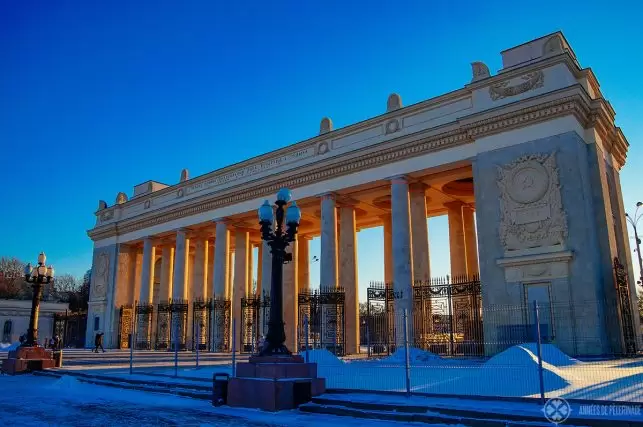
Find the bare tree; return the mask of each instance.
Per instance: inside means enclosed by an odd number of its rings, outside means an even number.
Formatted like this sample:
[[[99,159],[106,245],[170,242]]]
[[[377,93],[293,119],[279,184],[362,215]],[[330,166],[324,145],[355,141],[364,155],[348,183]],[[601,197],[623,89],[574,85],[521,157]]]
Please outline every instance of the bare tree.
[[[25,263],[16,258],[0,257],[0,298],[9,299],[21,298],[28,297],[28,286],[26,286],[24,279],[24,271]]]

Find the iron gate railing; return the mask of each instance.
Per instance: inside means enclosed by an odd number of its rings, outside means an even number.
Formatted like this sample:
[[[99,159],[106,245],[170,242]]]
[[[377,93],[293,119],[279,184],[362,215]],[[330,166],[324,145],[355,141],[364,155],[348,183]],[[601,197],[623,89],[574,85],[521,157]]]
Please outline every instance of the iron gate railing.
[[[208,300],[198,299],[193,301],[192,334],[192,351],[196,350],[198,344],[199,350],[208,350],[210,347],[211,319],[212,299]]]
[[[306,341],[305,318],[308,317],[308,347],[314,349],[325,349],[337,355],[344,355],[345,351],[345,293],[343,288],[323,288],[319,290],[299,292],[298,297],[298,347],[300,351],[306,349]]]
[[[139,350],[150,350],[152,347],[152,319],[154,311],[154,306],[151,304],[137,304],[135,315],[137,328],[136,339],[136,344],[135,348]]]
[[[187,301],[182,299],[177,299],[175,300],[169,300],[171,313],[170,346],[171,351],[175,349],[175,346],[178,342],[178,350],[187,350],[187,339],[188,317],[189,306]]]
[[[231,300],[216,298],[212,300],[212,351],[219,352],[227,352],[231,350],[231,342],[230,338],[231,324]]]
[[[624,351],[625,355],[634,355],[637,353],[636,346],[636,334],[634,324],[632,305],[627,271],[624,266],[620,263],[619,259],[614,257],[614,269],[620,316],[620,323],[623,337]]]
[[[131,341],[132,334],[132,330],[134,314],[134,305],[125,305],[121,306],[119,314],[119,324],[118,345],[120,349],[129,349]]]
[[[483,355],[482,305],[480,281],[478,277],[448,277],[413,284],[412,313],[410,313],[409,332],[414,347],[424,349],[440,355]],[[395,313],[395,300],[403,297],[402,293],[394,290],[394,286],[381,283],[372,283],[367,290],[367,314],[360,319],[367,331],[366,341],[369,345],[369,352],[377,354],[394,352],[397,335],[396,320],[402,313]]]
[[[241,298],[242,322],[239,335],[241,344],[240,352],[255,352],[259,338],[266,335],[268,330],[268,324],[270,308],[270,298],[264,291],[263,296],[251,295]]]
[[[160,350],[169,350],[170,346],[172,309],[169,301],[162,301],[157,306],[157,312],[156,319],[157,323],[156,332],[155,349]]]

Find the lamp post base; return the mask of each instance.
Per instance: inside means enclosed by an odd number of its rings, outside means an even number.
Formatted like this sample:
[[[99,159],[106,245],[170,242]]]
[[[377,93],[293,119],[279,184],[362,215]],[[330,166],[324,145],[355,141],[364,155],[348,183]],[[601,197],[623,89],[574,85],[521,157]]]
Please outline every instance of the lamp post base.
[[[14,350],[9,352],[8,357],[2,363],[2,372],[12,375],[47,369],[55,367],[55,362],[51,351],[39,346],[21,346]]]
[[[227,402],[231,407],[238,407],[255,408],[267,411],[274,411],[294,409],[300,405],[308,402],[315,396],[325,393],[325,378],[317,378],[317,363],[305,363],[303,358],[299,355],[274,355],[272,356],[252,356],[247,363],[237,363],[236,377],[229,379]]]

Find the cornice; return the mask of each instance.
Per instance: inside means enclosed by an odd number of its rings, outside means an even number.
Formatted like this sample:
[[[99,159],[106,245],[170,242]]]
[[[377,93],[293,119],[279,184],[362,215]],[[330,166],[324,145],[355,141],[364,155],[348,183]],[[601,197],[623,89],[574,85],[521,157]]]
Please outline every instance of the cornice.
[[[384,146],[370,147],[295,170],[287,177],[282,174],[248,182],[226,189],[222,192],[207,195],[187,201],[182,205],[175,206],[162,211],[151,212],[125,220],[119,224],[111,224],[88,231],[88,235],[95,241],[119,234],[123,234],[230,205],[267,196],[277,192],[281,187],[297,188],[327,179],[351,174],[382,165],[473,142],[475,139],[516,128],[567,115],[574,114],[584,126],[592,122],[592,117],[597,118],[608,119],[607,114],[601,103],[591,102],[585,93],[577,88],[576,94],[520,109],[515,109],[515,105],[510,104],[497,110],[495,116],[475,121],[475,116],[467,118],[467,124],[446,125],[440,128],[401,137],[386,142]],[[484,117],[490,113],[487,111],[476,114]]]

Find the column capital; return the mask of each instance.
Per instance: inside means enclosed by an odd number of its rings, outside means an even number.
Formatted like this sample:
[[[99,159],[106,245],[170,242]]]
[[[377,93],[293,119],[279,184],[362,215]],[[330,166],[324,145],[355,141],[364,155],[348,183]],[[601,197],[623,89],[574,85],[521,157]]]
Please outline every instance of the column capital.
[[[415,182],[409,184],[409,191],[412,193],[420,193],[424,194],[430,187],[430,186],[422,182]]]
[[[342,197],[340,197],[336,199],[338,207],[343,208],[354,208],[360,203],[359,200],[354,199],[346,196]]]
[[[336,193],[332,192],[326,192],[328,193],[324,193],[317,196],[318,197],[323,201],[324,200],[333,200],[333,201],[337,200],[337,196]]]
[[[389,178],[391,184],[407,184],[409,183],[408,178],[404,175],[399,175]]]
[[[465,203],[459,200],[455,200],[453,201],[452,201],[444,203],[444,206],[449,209],[459,209],[466,205]]]

